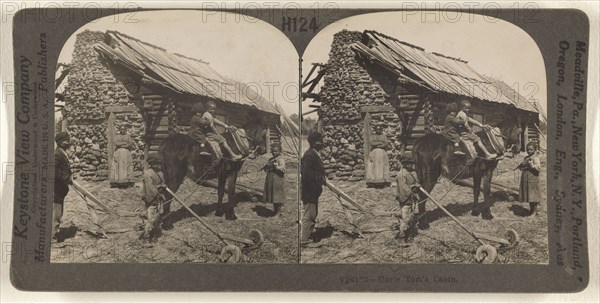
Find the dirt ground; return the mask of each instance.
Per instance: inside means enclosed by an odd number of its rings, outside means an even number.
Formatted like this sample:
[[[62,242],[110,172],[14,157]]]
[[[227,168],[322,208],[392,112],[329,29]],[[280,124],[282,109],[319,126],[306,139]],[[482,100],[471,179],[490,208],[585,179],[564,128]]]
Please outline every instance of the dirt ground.
[[[361,218],[359,213],[353,213],[353,218],[358,219],[358,226],[363,232],[364,238],[358,237],[346,217],[335,195],[329,189],[325,189],[319,203],[319,213],[316,234],[318,241],[314,248],[303,248],[301,254],[301,263],[475,263],[474,254],[479,244],[444,213],[432,203],[428,201],[426,217],[431,226],[427,229],[421,230],[408,247],[402,247],[400,241],[395,238],[398,231],[394,229],[397,219],[390,217],[374,217],[367,214]],[[506,192],[493,190],[495,202],[491,210],[495,218],[488,221],[470,214],[473,198],[471,188],[451,184],[448,179],[442,178],[432,192],[433,196],[470,229],[480,233],[505,238],[507,229],[511,228],[517,231],[521,240],[518,246],[505,251],[499,250],[507,259],[506,263],[521,264],[547,264],[549,259],[546,202],[546,174],[544,169],[540,177],[542,200],[537,216],[529,217],[525,216],[529,208],[528,204],[509,200]],[[398,205],[394,198],[396,187],[388,187],[383,189],[367,188],[364,182],[352,182],[332,181],[336,186],[369,209],[392,211]],[[493,177],[493,182],[518,189],[520,176],[520,171],[512,171],[524,157],[524,153],[513,158],[507,158],[501,161]],[[541,154],[542,167],[546,169],[546,155]],[[487,242],[498,247],[499,243]],[[381,231],[368,233],[366,231]]]
[[[51,261],[61,263],[150,263],[154,262],[167,263],[218,263],[223,244],[205,228],[186,210],[175,202],[172,203],[174,225],[173,229],[163,231],[151,248],[144,247],[138,238],[142,219],[137,217],[123,217],[98,213],[102,227],[106,230],[109,239],[97,236],[98,230],[92,222],[84,200],[71,190],[65,200],[65,210],[61,230],[67,237],[62,246],[53,244],[51,252]],[[221,217],[214,216],[217,199],[216,189],[199,186],[187,179],[176,194],[182,199],[210,225],[221,233],[248,238],[251,229],[258,229],[264,235],[265,241],[260,248],[244,251],[244,263],[297,263],[298,258],[297,189],[297,160],[285,159],[288,171],[286,175],[286,201],[282,217],[271,217],[272,205],[260,202],[253,202],[247,193],[238,193],[240,201],[236,209],[238,220],[228,221]],[[143,212],[144,204],[141,198],[142,184],[140,180],[132,187],[126,189],[110,188],[108,181],[100,182],[88,182],[77,180],[80,184],[112,208],[121,212]],[[246,160],[237,183],[262,190],[265,172],[257,172],[269,158],[265,155],[255,160]],[[243,247],[239,242],[234,244]]]

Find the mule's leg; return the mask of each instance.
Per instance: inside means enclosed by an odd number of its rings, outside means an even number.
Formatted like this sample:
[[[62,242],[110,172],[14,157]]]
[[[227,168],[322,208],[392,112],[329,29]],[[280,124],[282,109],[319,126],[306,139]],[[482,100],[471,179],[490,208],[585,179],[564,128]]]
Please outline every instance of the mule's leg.
[[[162,167],[163,175],[164,180],[168,188],[174,193],[176,193],[186,176],[187,172],[187,162],[183,161],[178,161],[175,159],[163,159]],[[167,219],[171,211],[171,200],[173,199],[170,194],[166,193],[165,196],[165,202],[162,207],[162,227],[167,230],[172,228],[173,226],[170,220]]]
[[[225,173],[225,163],[221,163],[219,170],[218,181],[218,200],[215,215],[219,217],[225,215],[222,204],[225,191],[226,181],[227,177]]]
[[[431,193],[434,187],[439,176],[434,173],[431,173],[426,175],[425,176],[424,184],[423,182],[422,185],[423,189],[429,193]],[[427,197],[423,193],[419,193],[419,198],[421,203],[418,204],[418,213],[421,215],[425,213],[426,211],[426,205]]]
[[[482,218],[488,220],[490,220],[494,218],[491,212],[490,208],[492,203],[493,203],[491,195],[491,181],[493,173],[493,169],[487,169],[483,177],[483,187],[484,201],[482,207]]]
[[[479,198],[481,187],[481,181],[482,177],[481,173],[475,165],[473,175],[473,192],[474,198],[473,205],[471,213],[472,216],[478,216],[482,213],[481,212],[479,204]]]
[[[439,163],[435,163],[433,159],[429,162],[425,163],[421,163],[419,170],[419,180],[421,185],[423,189],[429,193],[431,193],[438,179],[441,174],[440,165],[435,165]],[[426,214],[426,208],[427,196],[423,193],[419,193],[419,200],[417,208],[416,207],[418,213],[415,217],[417,221],[418,228],[423,230],[429,228],[429,224],[427,219],[424,215]]]
[[[236,172],[232,174],[232,175],[228,177],[227,188],[227,193],[228,201],[227,206],[225,210],[225,216],[227,220],[235,220],[238,218],[235,214],[236,200],[235,191],[237,179],[237,172]]]

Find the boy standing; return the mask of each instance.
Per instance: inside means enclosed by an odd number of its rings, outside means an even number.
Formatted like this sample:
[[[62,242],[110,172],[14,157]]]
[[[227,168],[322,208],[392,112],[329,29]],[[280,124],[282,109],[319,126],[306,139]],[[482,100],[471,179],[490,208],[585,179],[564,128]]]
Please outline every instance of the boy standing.
[[[159,188],[164,184],[161,178],[155,170],[157,167],[157,162],[155,161],[148,165],[148,169],[144,170],[143,175],[143,189],[142,200],[144,201],[146,209],[146,220],[143,233],[141,236],[142,241],[147,245],[148,245],[154,236],[159,220],[161,207],[165,200],[164,195],[161,193]]]
[[[400,230],[397,237],[408,243],[414,234],[415,233],[411,233],[416,223],[415,210],[416,205],[419,203],[419,198],[416,193],[419,187],[421,187],[416,178],[414,171],[414,160],[411,158],[405,158],[402,162],[402,168],[396,178],[396,199],[399,203],[401,209],[400,226]]]

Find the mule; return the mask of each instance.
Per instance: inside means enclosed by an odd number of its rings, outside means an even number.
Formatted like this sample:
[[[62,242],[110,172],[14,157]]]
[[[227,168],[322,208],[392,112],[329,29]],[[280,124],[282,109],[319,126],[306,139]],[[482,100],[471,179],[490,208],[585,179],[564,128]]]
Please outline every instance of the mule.
[[[166,138],[159,146],[159,156],[165,183],[169,189],[176,193],[186,177],[199,184],[206,180],[216,178],[218,182],[218,201],[215,216],[224,216],[229,220],[237,219],[234,209],[236,204],[235,191],[238,174],[246,158],[254,158],[255,153],[262,154],[266,151],[265,142],[260,138],[249,138],[240,130],[230,132],[226,132],[222,134],[235,152],[242,155],[242,159],[237,161],[232,160],[225,157],[218,159],[214,153],[202,153],[200,144],[188,135],[176,133]],[[163,214],[167,215],[170,211],[170,201],[172,197],[167,193],[165,198],[167,202],[163,207]],[[227,205],[222,204],[227,185]],[[263,133],[252,130],[251,134],[258,134]],[[254,143],[253,147],[249,146],[250,141]],[[261,128],[258,124],[253,128]]]
[[[486,159],[478,157],[472,160],[467,155],[455,155],[453,143],[443,135],[439,134],[427,134],[417,140],[412,151],[418,180],[422,186],[427,192],[431,193],[440,176],[444,176],[454,182],[457,179],[473,178],[473,191],[474,199],[471,214],[478,217],[481,213],[482,218],[488,220],[493,218],[490,209],[492,202],[490,192],[493,173],[498,164],[498,159]],[[493,151],[497,152],[499,156],[505,153],[503,137],[496,128],[489,136],[494,136],[495,143],[493,143],[484,130],[476,133],[482,140],[488,151]],[[419,213],[424,214],[426,205],[422,202],[419,206]],[[481,191],[483,191],[484,197],[483,203],[479,205],[479,196]],[[425,195],[421,193],[421,199],[426,199]]]

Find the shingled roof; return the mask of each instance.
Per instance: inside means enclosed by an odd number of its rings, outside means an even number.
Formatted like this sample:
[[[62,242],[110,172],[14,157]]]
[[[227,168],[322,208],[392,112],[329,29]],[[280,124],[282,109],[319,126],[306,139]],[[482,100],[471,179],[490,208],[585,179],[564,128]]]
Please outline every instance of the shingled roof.
[[[105,42],[96,44],[95,48],[98,52],[111,58],[116,62],[141,75],[144,80],[166,87],[176,92],[208,97],[223,101],[247,106],[271,113],[279,114],[275,106],[243,83],[224,77],[214,70],[207,62],[175,53],[170,53],[165,49],[137,39],[116,31],[107,31]]]
[[[438,92],[445,92],[478,99],[485,101],[511,105],[523,110],[534,112],[539,112],[514,90],[507,90],[505,85],[502,81],[483,76],[469,66],[467,61],[432,52],[427,52],[422,48],[375,31],[364,31],[363,36],[363,41],[368,41],[369,46],[359,42],[351,45],[352,49],[358,54],[382,66],[405,80]]]

